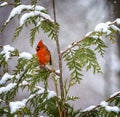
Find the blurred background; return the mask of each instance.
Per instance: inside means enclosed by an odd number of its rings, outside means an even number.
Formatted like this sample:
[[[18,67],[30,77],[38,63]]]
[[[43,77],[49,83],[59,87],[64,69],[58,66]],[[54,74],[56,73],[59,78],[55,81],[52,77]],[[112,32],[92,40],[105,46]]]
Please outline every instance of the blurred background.
[[[120,18],[120,0],[56,0],[57,21],[60,25],[60,31],[59,35],[61,50],[65,50],[68,46],[70,44],[74,41],[77,41],[82,39],[88,32],[93,31],[95,27],[98,23],[115,20],[116,18]],[[113,93],[119,90],[120,90],[120,35],[116,35],[116,44],[111,44],[107,39],[103,40],[107,43],[108,47],[105,54],[104,58],[98,56],[98,60],[100,64],[103,71],[103,74],[98,74],[94,75],[91,71],[86,73],[87,72],[83,71],[84,76],[83,79],[80,84],[75,86],[70,90],[70,94],[76,96],[80,96],[80,100],[77,101],[72,104],[74,104],[76,109],[81,108],[83,109],[91,105],[95,105],[100,103],[101,101],[106,99]],[[54,59],[57,56],[55,42],[50,40],[48,40],[47,35],[40,31],[36,36],[35,42],[33,47],[30,46],[29,39],[29,33],[31,26],[27,28],[25,27],[19,37],[13,42],[12,41],[13,34],[17,26],[19,26],[19,20],[17,17],[11,21],[7,26],[5,30],[1,33],[0,34],[0,45],[4,45],[9,44],[20,50],[20,52],[24,52],[22,51],[29,52],[35,55],[35,49],[36,45],[40,39],[43,39],[44,43],[47,45],[51,52]],[[7,7],[0,8],[0,27],[1,29],[2,25],[6,20],[7,19],[12,8],[11,6],[5,6]],[[40,0],[39,5],[41,5],[48,9],[48,11],[51,15],[52,17],[52,4],[51,0]],[[63,72],[64,78],[68,77],[69,73],[67,69],[66,68],[65,64],[63,64]],[[22,93],[16,97],[16,100],[21,100],[19,99],[25,97],[26,94]],[[29,4],[31,0],[23,0],[23,4]],[[15,63],[11,63],[9,69],[12,69]],[[50,83],[50,89],[54,91],[54,87],[51,85],[51,81]],[[56,64],[57,64],[57,60],[56,58],[55,60]]]

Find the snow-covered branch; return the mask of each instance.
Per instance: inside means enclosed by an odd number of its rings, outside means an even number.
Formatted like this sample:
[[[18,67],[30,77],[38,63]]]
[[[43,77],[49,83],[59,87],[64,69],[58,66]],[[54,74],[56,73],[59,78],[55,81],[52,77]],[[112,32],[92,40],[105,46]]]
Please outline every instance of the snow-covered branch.
[[[114,105],[114,106],[108,104],[114,100],[116,99],[114,98],[120,97],[120,91],[117,92],[110,96],[110,98],[109,98],[105,101],[103,101],[98,105],[97,106],[93,105],[83,110],[83,114],[80,116],[83,117],[89,113],[93,111],[97,110],[101,108],[104,108],[107,112],[111,112],[120,113],[120,108],[118,106]]]
[[[85,37],[79,41],[74,42],[70,45],[69,45],[67,49],[63,51],[61,51],[61,55],[62,55],[73,48],[77,46],[79,46],[80,43],[87,38],[90,38],[88,37],[95,39],[101,38],[102,40],[102,36],[106,35],[107,36],[113,36],[111,35],[115,33],[112,31],[119,32],[120,34],[120,28],[117,26],[120,26],[120,18],[117,18],[115,21],[111,22],[101,23],[96,26],[93,32],[91,32],[87,33]]]

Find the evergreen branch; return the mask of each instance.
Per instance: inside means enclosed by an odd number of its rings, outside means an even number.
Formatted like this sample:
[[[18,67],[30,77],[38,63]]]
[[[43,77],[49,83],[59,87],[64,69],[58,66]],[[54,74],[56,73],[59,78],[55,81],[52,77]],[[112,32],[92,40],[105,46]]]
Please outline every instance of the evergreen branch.
[[[13,36],[13,40],[17,39],[15,38],[18,37],[23,28],[23,26],[19,26],[21,27],[16,28],[16,30]]]
[[[93,111],[97,110],[101,108],[102,108],[104,107],[100,104],[87,111],[83,111],[80,116],[81,117],[87,117],[88,114],[93,112]],[[112,96],[105,101],[106,102],[111,102],[116,98],[119,96],[120,96],[120,92],[118,92],[118,93],[113,96]]]
[[[110,41],[114,42],[113,35],[114,34],[118,32],[119,34],[120,32],[120,28],[116,26],[118,25],[119,26],[120,25],[115,19],[115,21],[108,23],[98,24],[95,29],[95,31],[91,32],[88,34],[82,39],[80,41],[74,42],[69,46],[71,47],[69,47],[65,50],[61,52],[61,56],[65,55],[63,54],[65,53],[73,48],[77,46],[78,46],[82,45],[80,43],[84,42],[84,40],[92,38],[96,40],[98,39],[101,41],[101,37],[105,35],[106,38],[107,36],[110,40]],[[104,26],[100,29],[99,30],[99,25],[103,25]],[[95,45],[96,43],[98,44],[100,43],[97,43],[97,40],[95,44],[95,42],[91,43],[91,44]],[[105,26],[107,26],[106,33],[104,30]],[[102,57],[103,55],[103,53],[105,53],[98,50],[98,52],[101,52]],[[106,45],[104,45],[103,48],[106,48]],[[98,48],[100,49],[99,46]]]

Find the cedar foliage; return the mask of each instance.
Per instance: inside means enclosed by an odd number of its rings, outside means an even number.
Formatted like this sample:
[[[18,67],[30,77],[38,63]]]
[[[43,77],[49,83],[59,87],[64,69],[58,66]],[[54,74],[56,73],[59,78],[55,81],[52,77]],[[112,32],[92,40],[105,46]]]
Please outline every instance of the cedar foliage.
[[[35,55],[31,55],[31,58],[19,57],[24,53],[20,53],[18,49],[9,50],[9,56],[7,60],[4,51],[5,46],[1,46],[2,50],[0,54],[0,66],[2,69],[3,74],[0,81],[0,116],[7,116],[12,117],[16,116],[20,117],[25,116],[33,117],[37,117],[40,115],[51,117],[114,117],[120,117],[120,92],[106,100],[107,106],[98,105],[93,108],[84,111],[78,110],[74,110],[74,107],[67,102],[74,101],[80,98],[78,97],[72,96],[68,94],[70,89],[73,85],[80,84],[83,75],[82,71],[84,67],[86,70],[86,72],[92,68],[94,74],[99,73],[103,73],[96,57],[96,53],[103,57],[105,52],[105,48],[108,48],[104,41],[103,37],[107,38],[114,43],[115,37],[115,33],[120,33],[120,25],[117,20],[108,23],[104,23],[104,25],[107,25],[107,31],[104,30],[104,26],[101,30],[96,30],[87,35],[82,39],[76,42],[73,42],[67,49],[60,53],[62,58],[66,63],[66,65],[71,73],[69,78],[64,81],[64,99],[61,99],[61,95],[58,93],[59,81],[60,73],[54,69],[50,69],[46,67],[44,69],[40,69],[39,64],[37,60]],[[24,26],[33,25],[33,27],[30,31],[30,42],[32,46],[35,40],[35,36],[41,29],[48,34],[49,39],[54,39],[55,42],[58,37],[59,31],[59,24],[43,16],[45,15],[49,15],[46,9],[39,10],[36,8],[37,4],[37,0],[31,0],[31,4],[33,7],[29,9],[25,7],[18,13],[12,16],[5,22],[1,31],[3,31],[9,22],[17,15],[19,19],[23,14],[38,11],[44,15],[38,14],[30,17],[25,20],[23,24],[16,28],[13,38],[14,40],[18,37]],[[23,90],[27,89],[29,94],[27,98],[20,101],[15,101],[14,99],[16,95],[20,89]],[[17,62],[15,67],[10,75],[8,67],[9,67],[9,61],[13,59],[16,56]],[[48,78],[52,76],[52,80],[55,86],[55,92],[48,90]],[[20,0],[14,0],[13,3],[9,3],[6,5],[13,5],[13,10],[23,4]],[[18,106],[16,110],[12,110],[11,105],[15,106],[15,104]],[[7,80],[2,81],[6,74],[8,75]],[[44,87],[41,87],[37,84],[42,82],[44,85]],[[119,110],[114,112],[113,108],[117,108]],[[111,112],[106,109],[107,107],[111,108]]]

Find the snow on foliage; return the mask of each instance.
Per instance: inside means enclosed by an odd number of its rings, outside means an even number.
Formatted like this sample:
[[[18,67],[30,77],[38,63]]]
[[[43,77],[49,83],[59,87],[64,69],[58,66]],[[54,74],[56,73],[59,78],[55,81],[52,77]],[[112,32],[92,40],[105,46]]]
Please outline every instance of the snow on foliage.
[[[116,31],[120,32],[120,30],[117,26],[113,25],[110,25],[111,28]]]
[[[93,105],[92,105],[87,108],[83,110],[83,112],[90,111],[96,107]]]
[[[110,28],[107,23],[101,23],[99,24],[95,27],[95,31],[98,32],[102,32],[107,34],[108,35],[112,32],[108,29]]]
[[[120,18],[117,18],[115,21],[117,24],[118,25],[120,25]]]
[[[13,75],[8,74],[10,73],[5,73],[1,79],[0,81],[0,85],[3,84],[5,84],[7,80],[11,79],[12,77],[13,79]]]
[[[0,94],[7,92],[14,88],[17,84],[15,83],[11,83],[6,86],[0,88]]]
[[[103,107],[108,106],[108,102],[104,101],[103,101],[99,104]]]
[[[102,32],[107,34],[108,35],[112,33],[113,32],[109,29],[112,29],[117,32],[117,31],[120,32],[120,29],[113,23],[117,23],[115,24],[120,25],[120,18],[117,19],[113,22],[107,21],[109,22],[103,23],[101,23],[96,26],[95,29],[96,32]]]
[[[10,57],[10,52],[12,52],[16,49],[14,48],[9,45],[5,45],[4,44],[3,49],[1,53],[2,54],[4,54],[5,60],[5,61],[9,61],[8,60]]]
[[[23,101],[19,101],[11,102],[9,104],[11,112],[12,113],[14,113],[18,110],[25,107],[26,101],[28,100],[24,99]]]
[[[22,58],[30,60],[32,58],[32,54],[26,52],[22,52],[19,56],[19,58]]]
[[[105,106],[106,111],[111,112],[119,113],[120,111],[120,109],[116,106]]]
[[[24,108],[26,105],[27,101],[33,98],[38,95],[40,95],[44,93],[45,89],[39,86],[35,86],[37,87],[34,89],[39,89],[35,94],[31,94],[27,99],[24,99],[21,101],[10,102],[9,104],[11,112],[12,113],[14,113],[20,109]],[[48,92],[47,99],[54,98],[52,97],[56,96],[56,93],[53,91],[47,90]],[[46,100],[45,98],[44,102]]]
[[[38,11],[45,10],[45,8],[41,6],[34,6],[36,7],[29,5],[20,5],[14,8],[13,9],[10,14],[7,20],[6,21],[7,24],[14,16],[21,14],[22,11],[25,10],[34,10]]]
[[[47,95],[48,99],[49,99],[56,96],[56,93],[53,91],[48,91],[48,97]]]
[[[38,16],[42,17],[43,19],[47,19],[51,21],[52,23],[53,21],[49,15],[39,11],[33,11],[29,13],[26,13],[21,17],[20,22],[20,26],[21,26],[25,23],[27,19],[31,17]]]
[[[8,5],[8,3],[6,2],[4,2],[0,4],[0,8],[1,7]]]
[[[119,94],[120,94],[120,91],[119,91],[117,92],[116,92],[110,96],[111,98]]]

